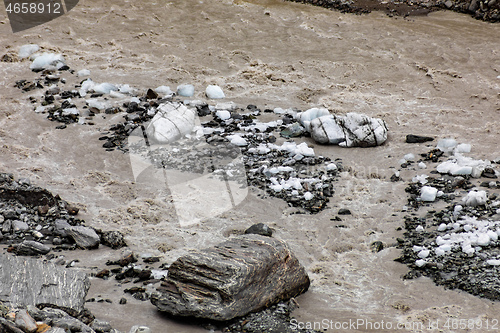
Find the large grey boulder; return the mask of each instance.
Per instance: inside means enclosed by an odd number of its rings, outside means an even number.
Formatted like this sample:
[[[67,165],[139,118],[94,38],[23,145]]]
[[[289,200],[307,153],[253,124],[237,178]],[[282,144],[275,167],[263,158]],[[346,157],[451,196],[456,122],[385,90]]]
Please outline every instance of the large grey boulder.
[[[98,234],[97,234],[95,230],[89,227],[81,226],[71,226],[64,229],[68,236],[70,236],[80,248],[86,249],[90,249],[95,248],[99,246],[100,238]]]
[[[56,305],[60,307],[68,308],[79,312],[83,310],[85,297],[90,286],[90,283],[86,274],[72,270],[66,269],[56,265],[31,258],[0,254],[0,302],[9,303],[13,306],[24,307],[30,305],[44,304],[43,303]]]
[[[175,316],[191,316],[216,320],[229,320],[261,309],[283,300],[299,295],[308,289],[310,282],[309,278],[304,268],[293,254],[285,242],[269,237],[251,234],[236,237],[211,248],[194,252],[179,258],[170,266],[168,276],[156,293],[152,294],[151,301],[160,310]]]

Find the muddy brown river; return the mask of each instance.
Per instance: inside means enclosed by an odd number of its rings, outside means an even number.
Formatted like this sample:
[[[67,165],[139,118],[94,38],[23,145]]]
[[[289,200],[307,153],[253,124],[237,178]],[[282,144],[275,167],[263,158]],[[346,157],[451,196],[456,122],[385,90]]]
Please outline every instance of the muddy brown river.
[[[313,280],[309,291],[296,299],[300,306],[294,313],[299,323],[329,322],[327,332],[394,332],[397,323],[408,324],[401,332],[486,332],[500,329],[500,304],[436,285],[429,279],[402,280],[409,268],[393,261],[401,252],[392,246],[401,235],[406,198],[404,182],[392,183],[388,179],[399,166],[398,161],[407,153],[421,154],[436,144],[407,145],[404,140],[406,134],[430,135],[438,138],[453,137],[459,142],[472,144],[471,157],[483,159],[500,158],[500,25],[482,22],[461,14],[444,11],[407,19],[393,18],[377,12],[366,15],[343,14],[322,8],[274,0],[95,1],[83,0],[68,14],[43,25],[13,34],[4,11],[0,12],[0,55],[17,51],[22,44],[35,43],[48,50],[62,53],[71,69],[90,69],[93,81],[129,85],[142,90],[168,84],[174,90],[178,84],[191,83],[196,87],[195,98],[203,99],[205,86],[216,83],[226,92],[226,99],[242,106],[253,103],[261,108],[298,108],[325,107],[335,113],[358,112],[385,119],[391,134],[383,146],[365,149],[315,145],[310,139],[303,139],[323,156],[342,159],[346,170],[334,185],[336,192],[327,209],[316,215],[292,214],[284,200],[260,197],[251,188],[246,199],[235,208],[191,226],[180,226],[167,188],[151,179],[134,180],[128,155],[118,151],[106,152],[98,139],[111,124],[123,119],[121,114],[95,118],[95,126],[72,125],[57,131],[54,124],[33,110],[27,96],[41,96],[41,91],[23,93],[14,86],[14,81],[33,77],[28,61],[0,63],[0,172],[11,172],[80,205],[82,217],[92,226],[123,231],[133,252],[159,254],[168,265],[188,250],[211,246],[259,221],[274,227],[276,237],[288,242]],[[185,333],[206,332],[203,328],[177,323],[160,315],[150,303],[131,299],[126,305],[118,305],[124,289],[113,280],[104,281],[93,277],[89,297],[111,298],[113,303],[88,303],[88,307],[99,319],[108,320],[118,330],[127,332],[133,324],[147,325],[156,333]],[[65,255],[80,259],[79,267],[92,273],[108,259],[118,257],[124,252],[102,249],[92,252],[77,251]],[[446,329],[445,322],[458,319],[489,321],[489,329]],[[331,220],[342,207],[353,212],[341,222]],[[383,241],[387,248],[375,254],[370,250],[371,242]],[[410,181],[414,171],[402,171],[402,179]]]

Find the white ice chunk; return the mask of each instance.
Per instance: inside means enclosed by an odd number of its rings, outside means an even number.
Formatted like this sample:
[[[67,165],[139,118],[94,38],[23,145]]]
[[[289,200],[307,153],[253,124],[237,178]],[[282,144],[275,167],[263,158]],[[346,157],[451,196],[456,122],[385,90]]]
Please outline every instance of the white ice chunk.
[[[337,144],[343,147],[369,147],[381,145],[387,140],[387,128],[385,122],[378,118],[372,118],[362,114],[354,113],[348,113],[344,116],[327,115],[313,119],[310,123],[310,128],[311,136],[316,142],[326,144]]]
[[[428,257],[430,253],[430,250],[425,249],[421,251],[416,255],[420,258],[424,259]]]
[[[475,207],[476,206],[485,205],[487,201],[487,197],[486,192],[482,190],[483,191],[470,191],[462,200],[465,204],[467,206],[471,206]]]
[[[18,52],[18,56],[21,60],[30,56],[34,53],[38,51],[41,48],[36,44],[28,44],[21,46]]]
[[[191,97],[194,95],[194,91],[195,89],[193,85],[189,84],[182,84],[177,87],[177,94],[180,96],[187,97]]]
[[[231,118],[231,113],[229,111],[225,110],[219,110],[221,111],[217,111],[216,114],[217,117],[222,120],[226,120],[230,118]]]
[[[437,148],[444,152],[451,152],[457,145],[457,143],[455,139],[449,138],[447,139],[441,139],[439,140],[436,148]]]
[[[194,129],[195,123],[196,111],[191,108],[189,108],[182,104],[172,103],[165,103],[158,106],[158,111],[154,117],[146,130],[149,139],[161,143],[170,143],[190,133]]]
[[[424,230],[424,228],[420,225],[418,226],[417,226],[415,230],[418,232],[423,232]]]
[[[211,99],[221,99],[225,98],[224,92],[223,91],[219,86],[215,85],[208,85],[206,89],[206,96]]]
[[[246,139],[237,134],[232,134],[234,135],[227,135],[229,136],[225,137],[229,139],[231,144],[233,144],[237,146],[244,146],[248,145],[248,143]]]
[[[328,115],[330,115],[330,112],[325,108],[312,108],[302,112],[301,112],[296,115],[296,119],[298,120],[301,125],[305,127],[307,131],[311,131],[311,129],[310,124],[313,119]]]
[[[485,262],[489,265],[496,266],[500,265],[500,260],[496,259],[490,259]]]
[[[98,109],[101,110],[105,109],[107,106],[107,104],[98,100],[99,99],[87,99],[86,101],[90,109],[91,108],[93,107]]]
[[[426,175],[418,175],[412,178],[412,182],[416,183],[418,182],[424,185],[428,183],[427,178],[429,177]]]
[[[421,188],[421,199],[422,201],[431,202],[435,201],[437,194],[438,190],[436,188],[429,186],[425,186]]]
[[[77,75],[79,77],[88,76],[92,75],[91,74],[90,70],[86,69],[83,69],[79,71],[78,70]]]
[[[63,56],[61,54],[49,53],[42,53],[42,54],[38,56],[35,58],[30,66],[30,69],[35,70],[42,70],[47,69],[54,68],[58,69],[65,65],[65,61]]]
[[[94,85],[92,89],[93,89],[95,93],[105,94],[109,94],[111,91],[115,91],[119,89],[114,85],[110,83],[104,82],[106,83],[102,83]]]
[[[471,149],[471,145],[469,144],[458,144],[455,150],[455,152],[462,153],[470,153]]]
[[[490,238],[488,234],[486,233],[480,233],[477,238],[476,243],[477,241],[477,245],[482,246],[488,246],[490,243]]]
[[[311,192],[307,191],[309,192],[305,192],[304,195],[304,199],[308,201],[309,200],[311,200],[314,196]]]
[[[75,115],[79,115],[80,113],[78,109],[76,108],[67,108],[62,110],[62,115],[64,116]]]
[[[155,92],[159,94],[164,96],[168,96],[173,95],[174,92],[171,90],[169,86],[162,85],[154,89]]]
[[[415,155],[411,153],[407,153],[409,154],[404,155],[404,159],[408,161],[414,161],[415,159]]]
[[[422,169],[426,169],[427,167],[427,165],[423,162],[419,162],[418,165],[419,168]]]
[[[444,223],[442,223],[438,226],[437,230],[440,231],[445,231],[448,227],[448,225]]]
[[[418,261],[417,259],[415,263],[417,267],[423,267],[427,262],[427,261],[423,259],[419,259]]]
[[[332,171],[337,170],[337,165],[333,163],[331,163],[327,165],[326,168],[328,171]]]

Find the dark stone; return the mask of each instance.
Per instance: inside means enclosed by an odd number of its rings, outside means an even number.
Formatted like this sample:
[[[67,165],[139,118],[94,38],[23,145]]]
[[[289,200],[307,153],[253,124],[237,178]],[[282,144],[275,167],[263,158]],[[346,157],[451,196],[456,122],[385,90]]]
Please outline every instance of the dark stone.
[[[137,262],[137,258],[136,257],[133,253],[126,256],[121,259],[113,261],[110,260],[106,262],[106,265],[119,265],[123,267],[126,266],[130,265],[129,264]]]
[[[122,305],[127,303],[127,299],[123,297],[122,297],[119,302],[119,304],[121,304]]]
[[[406,136],[406,143],[423,143],[434,140],[434,138],[430,137],[414,135],[411,134]]]
[[[97,273],[96,272],[96,277],[100,278],[104,278],[109,277],[110,273],[111,272],[107,269],[104,269],[102,270]]]
[[[498,178],[497,177],[494,169],[490,168],[485,168],[482,173],[482,177],[494,179]]]
[[[46,254],[50,252],[51,248],[41,243],[34,241],[26,240],[21,243],[15,248],[15,252],[17,255],[28,256],[33,256],[42,254]]]
[[[218,320],[228,320],[262,309],[279,302],[301,294],[309,288],[310,281],[305,270],[290,250],[285,242],[269,237],[258,235],[241,235],[208,249],[191,253],[177,259],[169,268],[169,274],[156,293],[151,294],[151,301],[160,310],[175,316],[190,316]]]
[[[199,117],[203,117],[211,114],[211,112],[209,108],[208,104],[206,104],[202,105],[196,106],[197,110],[197,113]]]
[[[94,229],[89,227],[79,226],[72,226],[64,229],[68,235],[70,237],[74,240],[78,247],[85,249],[91,249],[99,247],[100,238]]]
[[[272,230],[270,227],[263,223],[259,223],[253,225],[246,230],[245,229],[245,234],[257,234],[270,237],[272,236]]]
[[[157,93],[153,90],[152,89],[148,89],[146,95],[146,99],[157,99],[158,97],[158,93]]]
[[[370,246],[372,252],[379,252],[383,250],[384,248],[384,244],[380,241],[374,241]]]
[[[101,240],[101,244],[111,247],[113,249],[119,249],[119,248],[127,246],[122,233],[117,231],[107,231],[103,232],[99,230],[97,230],[97,231],[100,236]]]
[[[350,210],[345,208],[341,208],[338,212],[338,215],[351,215],[351,211]]]

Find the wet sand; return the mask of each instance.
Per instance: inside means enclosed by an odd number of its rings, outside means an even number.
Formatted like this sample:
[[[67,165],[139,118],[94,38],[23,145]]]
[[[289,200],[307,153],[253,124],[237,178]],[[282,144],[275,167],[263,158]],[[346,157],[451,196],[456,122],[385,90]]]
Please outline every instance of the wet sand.
[[[391,246],[378,253],[371,253],[370,244],[378,240],[390,245],[401,235],[406,197],[403,183],[390,183],[389,178],[405,153],[426,153],[428,146],[404,144],[404,135],[411,134],[451,137],[473,146],[471,156],[482,159],[499,158],[500,118],[500,26],[475,20],[469,16],[448,12],[439,12],[409,19],[391,18],[379,12],[363,16],[344,14],[320,8],[275,0],[235,1],[187,1],[165,3],[81,1],[69,14],[47,24],[12,35],[4,13],[0,14],[0,55],[16,50],[22,45],[35,42],[46,49],[63,53],[71,69],[90,69],[93,81],[127,84],[143,90],[165,84],[174,89],[178,84],[191,83],[196,87],[195,98],[202,98],[205,85],[218,83],[224,90],[228,99],[242,106],[310,108],[323,105],[338,114],[354,111],[385,119],[390,131],[389,141],[381,147],[365,149],[320,146],[306,139],[318,154],[343,160],[344,166],[350,168],[334,186],[336,192],[327,210],[315,215],[290,215],[286,203],[278,199],[260,199],[252,189],[246,200],[234,209],[196,225],[182,227],[177,223],[168,189],[147,179],[134,181],[128,156],[118,151],[105,152],[97,138],[112,124],[121,120],[121,115],[106,115],[106,119],[96,118],[94,126],[72,125],[63,130],[55,130],[56,124],[35,113],[27,98],[31,95],[39,97],[43,91],[24,93],[12,86],[16,80],[34,78],[28,62],[0,63],[0,172],[11,172],[80,205],[82,217],[92,226],[123,231],[133,252],[159,254],[167,264],[189,249],[211,246],[257,222],[265,222],[275,229],[275,237],[286,240],[307,269],[312,281],[310,291],[296,299],[301,307],[293,313],[301,321],[332,320],[342,322],[359,319],[397,322],[438,320],[443,325],[447,318],[499,318],[499,304],[456,291],[444,290],[425,278],[403,281],[407,268],[393,260],[401,254]],[[156,332],[204,332],[201,328],[176,324],[158,314],[150,303],[132,300],[125,306],[118,305],[123,287],[94,278],[89,297],[108,294],[114,303],[89,303],[89,308],[101,319],[109,320],[118,330],[128,331],[133,324],[146,324]],[[96,263],[120,256],[121,252],[100,250],[67,254],[81,259],[80,266],[94,272]],[[330,220],[344,206],[354,213],[339,222]],[[407,182],[416,172],[404,171],[401,177]],[[361,328],[350,331],[380,331]]]

